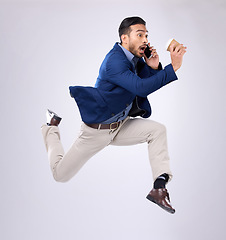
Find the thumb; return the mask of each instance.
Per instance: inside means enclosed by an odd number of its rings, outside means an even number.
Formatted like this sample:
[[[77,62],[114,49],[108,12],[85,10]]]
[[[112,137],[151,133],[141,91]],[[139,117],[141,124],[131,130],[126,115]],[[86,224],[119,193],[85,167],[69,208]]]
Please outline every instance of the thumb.
[[[175,50],[176,44],[177,43],[172,43],[169,48],[170,52],[173,52]]]

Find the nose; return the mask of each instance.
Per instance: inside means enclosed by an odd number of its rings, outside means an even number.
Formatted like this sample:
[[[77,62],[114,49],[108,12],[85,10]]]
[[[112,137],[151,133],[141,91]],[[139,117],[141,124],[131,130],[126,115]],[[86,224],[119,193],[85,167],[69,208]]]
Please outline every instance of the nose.
[[[146,36],[143,38],[144,45],[145,44],[149,43],[148,42],[148,40]]]

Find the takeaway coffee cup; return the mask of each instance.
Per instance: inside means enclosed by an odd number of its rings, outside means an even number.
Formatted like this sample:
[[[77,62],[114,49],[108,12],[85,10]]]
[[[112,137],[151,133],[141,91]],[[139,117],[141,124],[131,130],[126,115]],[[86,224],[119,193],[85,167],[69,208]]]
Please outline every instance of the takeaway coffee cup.
[[[166,45],[166,50],[169,51],[170,51],[170,48],[171,44],[176,44],[175,47],[180,44],[176,41],[176,40],[172,38],[173,39],[169,39]]]

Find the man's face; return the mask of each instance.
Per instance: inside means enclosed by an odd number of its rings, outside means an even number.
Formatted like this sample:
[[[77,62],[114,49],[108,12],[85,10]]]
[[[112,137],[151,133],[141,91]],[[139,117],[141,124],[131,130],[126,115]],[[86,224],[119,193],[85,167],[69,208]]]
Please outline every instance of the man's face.
[[[131,32],[127,35],[122,35],[122,46],[126,48],[128,50],[134,55],[139,58],[144,57],[144,51],[147,45],[148,41],[148,32],[145,26],[146,25],[140,24],[136,24],[138,25],[134,25],[130,26],[131,30]]]

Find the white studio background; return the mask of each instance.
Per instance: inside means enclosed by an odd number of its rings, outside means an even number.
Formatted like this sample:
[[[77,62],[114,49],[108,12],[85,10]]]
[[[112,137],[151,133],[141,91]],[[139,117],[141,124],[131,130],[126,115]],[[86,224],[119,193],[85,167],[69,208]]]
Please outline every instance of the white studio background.
[[[0,208],[0,238],[8,240],[53,240],[86,240],[91,239],[106,240],[136,240],[140,239],[177,240],[203,239],[208,240],[223,239],[225,235],[225,182],[226,130],[225,93],[226,57],[225,43],[226,1],[191,1],[114,0],[48,1],[0,1],[0,50],[1,112],[1,152],[0,185],[1,189]],[[125,17],[138,15],[146,20],[150,42],[157,48],[161,61],[164,66],[170,62],[170,54],[163,49],[168,39],[174,37],[188,47],[182,67],[177,73],[179,80],[162,88],[149,97],[152,104],[153,114],[151,118],[166,125],[168,132],[168,141],[172,170],[174,174],[173,180],[168,186],[172,202],[176,209],[175,215],[170,215],[144,198],[152,187],[152,177],[148,159],[146,144],[132,147],[108,147],[91,159],[77,175],[69,183],[58,183],[53,180],[50,170],[40,128],[45,121],[46,107],[56,111],[63,119],[60,128],[62,141],[66,152],[77,136],[81,122],[77,106],[67,90],[70,85],[94,85],[100,65],[104,57],[118,39],[118,26]]]

